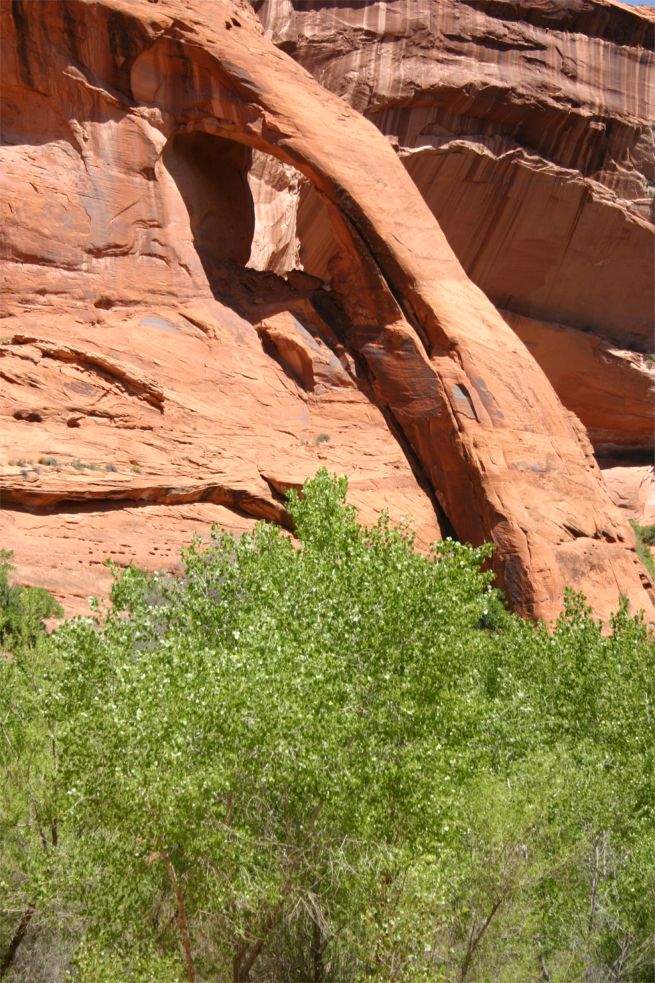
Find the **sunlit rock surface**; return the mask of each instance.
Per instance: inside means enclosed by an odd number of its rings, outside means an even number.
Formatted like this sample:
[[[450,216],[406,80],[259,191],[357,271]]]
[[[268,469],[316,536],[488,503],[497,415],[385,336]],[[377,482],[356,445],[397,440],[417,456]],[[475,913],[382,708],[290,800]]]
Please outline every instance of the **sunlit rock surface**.
[[[437,219],[469,276],[511,320],[568,407],[580,415],[598,452],[653,452],[653,377],[639,355],[653,353],[655,194],[655,10],[596,0],[513,2],[505,0],[420,0],[410,3],[333,4],[266,0],[255,5],[269,37],[328,86],[365,114],[388,136]],[[303,252],[309,267],[324,273],[330,261],[329,232],[307,243]],[[321,227],[319,202],[304,203],[308,224]],[[585,342],[579,332],[599,337]]]
[[[2,536],[23,580],[52,588],[72,611],[83,609],[86,595],[107,589],[103,558],[167,568],[193,531],[205,536],[212,521],[239,532],[261,516],[289,526],[282,495],[324,465],[351,478],[351,499],[369,522],[385,507],[395,520],[408,515],[424,544],[451,529],[465,541],[496,543],[495,568],[513,606],[527,615],[550,618],[559,610],[565,584],[586,590],[599,614],[607,614],[623,592],[637,608],[649,605],[630,528],[604,487],[585,429],[563,405],[525,344],[464,271],[396,149],[419,150],[387,126],[382,133],[322,86],[268,39],[249,4],[233,2],[119,0],[38,4],[2,3],[3,144],[0,150],[3,218],[0,371]],[[406,101],[415,82],[387,77],[394,65],[371,75],[366,101],[355,99],[359,53],[351,68],[333,68],[356,107],[365,110]],[[461,73],[471,59],[451,51],[455,89],[467,88]],[[562,318],[505,304],[510,313],[559,324]],[[413,13],[403,30],[420,52],[422,31]],[[424,60],[432,65],[434,44],[425,34]],[[624,206],[646,228],[643,208]]]

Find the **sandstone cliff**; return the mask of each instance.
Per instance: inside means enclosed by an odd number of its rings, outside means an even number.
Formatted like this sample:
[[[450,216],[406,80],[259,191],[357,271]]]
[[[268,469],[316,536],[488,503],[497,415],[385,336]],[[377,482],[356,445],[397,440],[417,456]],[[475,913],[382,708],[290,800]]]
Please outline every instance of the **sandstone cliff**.
[[[620,348],[644,348],[648,330],[639,315],[646,293],[627,271],[625,318],[604,302],[596,307],[616,325],[578,323],[570,313],[576,291],[562,288],[558,306],[548,306],[552,285],[531,306],[479,284],[508,313],[505,319],[466,274],[433,215],[429,191],[401,161],[387,126],[374,127],[267,39],[251,7],[244,3],[164,0],[1,4],[3,91],[1,380],[3,545],[14,550],[21,578],[55,589],[74,611],[88,593],[104,588],[103,557],[164,567],[193,530],[204,534],[212,521],[238,530],[262,515],[287,524],[281,494],[323,464],[351,476],[352,499],[367,519],[384,507],[412,518],[423,543],[452,528],[463,540],[496,542],[498,574],[514,606],[528,615],[552,617],[567,583],[585,590],[604,615],[624,592],[636,606],[648,606],[630,529],[607,495],[583,426],[564,407],[533,356],[555,332],[601,333],[610,340],[579,347],[584,360],[599,359],[636,386],[630,421],[604,428],[606,444],[642,451],[647,382],[643,363]],[[607,176],[588,207],[606,199],[618,224],[616,255],[626,271],[648,254],[632,234],[652,235],[641,203],[617,204],[626,162],[615,149],[600,161],[593,149],[545,166],[520,151],[511,156],[486,129],[464,152],[481,156],[481,183],[508,167],[508,185],[521,189],[522,171],[568,168],[586,189],[591,165]],[[645,51],[650,23],[612,5],[584,0],[590,38],[619,46],[636,23],[642,32],[623,46]],[[372,74],[366,102],[351,98],[358,111],[386,104],[392,117],[419,89],[392,62]],[[409,161],[461,160],[439,133],[424,153],[403,138]],[[436,64],[434,40],[411,20],[402,29],[426,64]],[[450,12],[495,18],[506,5],[461,3]],[[462,71],[471,58],[451,50],[452,89],[468,91]],[[629,145],[637,171],[649,154],[641,136]],[[336,50],[354,45],[349,25]],[[355,92],[362,65],[347,70]],[[362,8],[376,23],[380,12],[373,3]],[[545,237],[563,249],[554,224]],[[501,228],[492,251],[507,247]],[[629,88],[619,73],[614,87]]]
[[[378,126],[398,152],[468,274],[502,312],[537,359],[565,404],[582,419],[599,454],[653,454],[653,364],[643,356],[653,353],[655,192],[655,10],[587,0],[547,0],[538,4],[480,0],[344,5],[268,0],[257,5],[269,37]],[[326,268],[330,250],[307,246],[308,263]],[[304,205],[315,223],[317,203]]]

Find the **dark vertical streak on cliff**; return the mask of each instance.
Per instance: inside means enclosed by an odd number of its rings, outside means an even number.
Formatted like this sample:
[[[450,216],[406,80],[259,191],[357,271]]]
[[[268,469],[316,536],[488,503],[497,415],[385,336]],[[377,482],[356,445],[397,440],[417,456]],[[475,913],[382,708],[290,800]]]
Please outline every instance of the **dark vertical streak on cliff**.
[[[28,50],[28,36],[29,30],[28,19],[24,10],[22,0],[12,0],[11,11],[17,37],[17,45],[20,73],[23,80],[30,88],[35,88],[34,81],[30,64]]]
[[[146,45],[146,37],[142,25],[137,19],[125,15],[120,11],[111,10],[108,15],[107,24],[108,38],[111,57],[115,70],[115,86],[130,99],[133,98],[130,75],[133,63]]]

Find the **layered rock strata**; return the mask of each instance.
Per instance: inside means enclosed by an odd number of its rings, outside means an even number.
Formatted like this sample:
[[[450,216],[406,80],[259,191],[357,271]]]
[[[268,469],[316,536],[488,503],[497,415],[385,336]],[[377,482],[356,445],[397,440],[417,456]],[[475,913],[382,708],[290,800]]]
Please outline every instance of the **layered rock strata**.
[[[469,276],[522,333],[565,404],[581,417],[599,454],[653,459],[655,380],[651,361],[641,357],[654,351],[653,318],[655,307],[655,137],[655,12],[601,0],[544,0],[538,4],[491,0],[419,0],[409,3],[374,2],[352,5],[265,0],[256,5],[268,35],[321,81],[371,119],[397,150]],[[329,230],[319,250],[315,232],[303,250],[307,268],[325,272],[330,260]],[[318,202],[307,201],[304,206],[311,225],[323,226]],[[631,404],[624,413],[617,413],[618,392]],[[552,356],[556,336],[558,359]]]
[[[5,539],[27,567],[38,548],[47,570],[47,542],[61,542],[61,528],[71,518],[105,545],[112,534],[133,544],[125,555],[142,554],[167,507],[178,539],[194,524],[228,509],[237,525],[261,516],[287,522],[280,495],[313,471],[318,460],[355,474],[354,492],[371,514],[383,506],[406,507],[426,540],[437,534],[436,509],[463,540],[495,542],[497,571],[514,607],[531,616],[554,617],[566,583],[586,590],[599,613],[606,614],[623,592],[637,608],[649,605],[632,548],[633,535],[604,489],[583,427],[567,412],[525,345],[463,271],[439,226],[385,136],[263,37],[250,7],[234,2],[118,0],[33,4],[3,3],[4,168],[10,187],[4,201],[2,364],[5,450],[12,445],[22,460],[3,463],[1,486]],[[302,173],[319,195],[336,243],[328,282],[300,272],[286,279],[245,267],[257,252],[257,213],[248,176],[254,149]],[[121,531],[123,507],[129,508],[130,535]]]

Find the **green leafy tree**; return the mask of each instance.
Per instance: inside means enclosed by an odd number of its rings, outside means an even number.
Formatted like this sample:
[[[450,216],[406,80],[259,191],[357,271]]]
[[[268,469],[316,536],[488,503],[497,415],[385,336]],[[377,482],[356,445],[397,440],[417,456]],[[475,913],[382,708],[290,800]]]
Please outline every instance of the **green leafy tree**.
[[[4,549],[0,554],[0,896],[4,901],[0,913],[0,978],[8,973],[31,925],[35,911],[35,884],[42,861],[42,852],[50,848],[57,834],[54,818],[41,807],[49,795],[53,763],[42,721],[42,689],[38,677],[43,656],[46,620],[63,615],[61,607],[46,590],[10,583],[12,554]]]
[[[63,612],[60,606],[48,591],[42,588],[26,587],[16,584],[11,584],[9,578],[13,568],[11,562],[13,554],[6,550],[0,550],[0,645],[7,652],[12,652],[35,644],[44,631],[44,622],[48,619],[62,616]]]
[[[321,471],[288,504],[298,541],[265,524],[237,540],[214,529],[209,547],[195,541],[183,555],[184,574],[176,579],[131,568],[116,576],[112,609],[63,625],[23,672],[17,661],[4,665],[3,728],[11,737],[13,768],[33,767],[38,778],[30,804],[18,798],[6,827],[23,830],[6,883],[5,923],[10,939],[29,905],[35,913],[26,935],[59,952],[74,978],[85,981],[395,981],[543,981],[621,980],[645,983],[653,976],[654,736],[655,665],[652,636],[641,618],[619,610],[607,635],[575,595],[552,632],[507,613],[483,566],[491,553],[447,540],[420,554],[407,527],[391,528],[386,516],[366,530],[346,502],[346,482]],[[23,971],[19,955],[12,965],[16,980]]]

